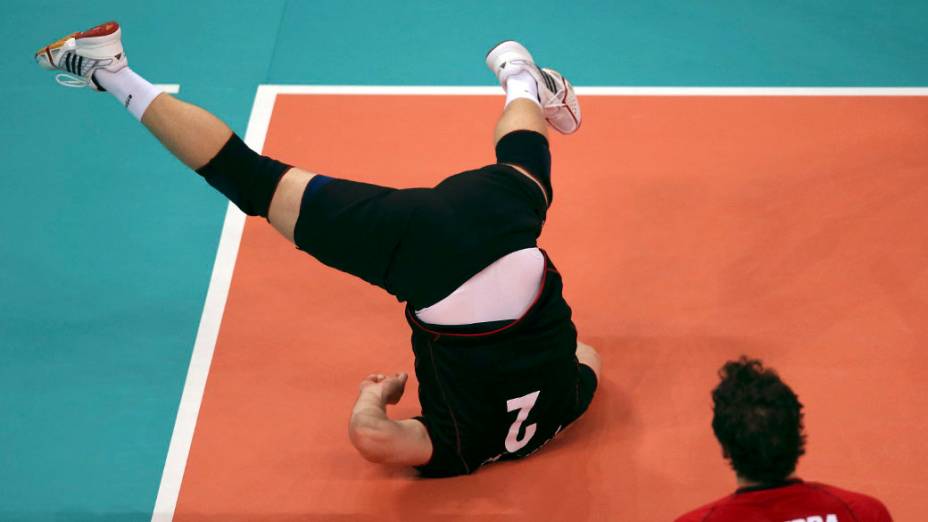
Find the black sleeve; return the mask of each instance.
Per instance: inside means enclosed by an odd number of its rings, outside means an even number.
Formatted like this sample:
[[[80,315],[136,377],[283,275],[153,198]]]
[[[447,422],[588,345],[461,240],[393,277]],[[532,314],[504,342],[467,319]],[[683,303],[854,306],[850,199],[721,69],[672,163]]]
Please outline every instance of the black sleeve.
[[[415,467],[421,476],[427,478],[439,478],[467,474],[472,472],[462,455],[456,450],[455,436],[452,432],[449,438],[440,427],[423,416],[413,417],[425,426],[429,435],[432,445],[432,455],[429,461],[425,464]]]

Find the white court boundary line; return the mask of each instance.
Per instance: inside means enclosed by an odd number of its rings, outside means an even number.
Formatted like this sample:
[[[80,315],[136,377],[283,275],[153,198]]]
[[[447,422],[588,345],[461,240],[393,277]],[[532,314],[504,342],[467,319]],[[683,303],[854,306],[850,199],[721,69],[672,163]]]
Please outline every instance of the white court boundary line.
[[[928,96],[928,87],[617,87],[575,86],[576,93],[581,96],[777,96]],[[319,95],[328,94],[351,95],[502,95],[501,87],[494,86],[367,86],[345,85],[262,85],[259,90],[263,89],[279,94],[294,94]]]
[[[245,222],[245,215],[230,202],[228,206],[201,319],[152,516],[152,522],[170,522],[173,518],[211,362],[228,296],[231,280]],[[502,90],[495,86],[374,86],[266,85],[258,86],[244,141],[257,152],[263,150],[273,108],[278,94],[325,95],[493,95],[502,97]],[[576,87],[577,94],[583,96],[878,96],[928,96],[928,88],[918,87],[628,87]],[[165,88],[166,92],[179,92]]]

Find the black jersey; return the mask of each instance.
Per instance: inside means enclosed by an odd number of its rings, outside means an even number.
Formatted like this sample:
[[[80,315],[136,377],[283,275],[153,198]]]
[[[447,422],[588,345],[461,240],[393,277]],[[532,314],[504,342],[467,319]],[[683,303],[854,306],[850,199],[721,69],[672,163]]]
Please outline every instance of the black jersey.
[[[577,332],[571,320],[571,310],[562,295],[562,279],[546,255],[546,267],[539,294],[531,308],[518,320],[460,327],[436,326],[421,323],[407,307],[407,318],[413,330],[412,339],[422,416],[418,418],[427,427],[433,446],[431,461],[419,468],[424,476],[446,476],[471,473],[483,464],[497,460],[523,457],[540,448],[586,409],[595,385],[581,375],[584,371],[591,375],[589,368],[579,366],[576,356]]]
[[[458,327],[431,326],[415,319],[414,310],[434,305],[487,266],[511,252],[536,246],[553,196],[550,180],[550,154],[545,136],[529,131],[514,131],[498,141],[496,151],[498,163],[450,176],[432,188],[398,189],[316,175],[306,187],[294,233],[296,245],[324,263],[380,286],[407,304],[407,319],[412,327],[422,418],[433,444],[433,458],[420,469],[425,476],[445,476],[470,473],[484,463],[495,460],[522,457],[538,449],[587,408],[597,384],[591,369],[578,363],[575,353],[577,336],[569,308],[562,295],[562,279],[546,255],[544,279],[536,302],[519,320]],[[510,165],[521,165],[531,178]]]

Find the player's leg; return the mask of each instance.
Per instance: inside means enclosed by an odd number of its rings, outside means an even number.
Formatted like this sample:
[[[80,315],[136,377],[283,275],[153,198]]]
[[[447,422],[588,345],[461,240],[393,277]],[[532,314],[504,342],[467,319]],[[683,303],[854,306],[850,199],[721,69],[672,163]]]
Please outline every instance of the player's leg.
[[[205,177],[208,182],[221,191],[248,214],[267,216],[271,198],[280,179],[291,167],[254,153],[246,147],[221,120],[204,110],[163,93],[129,68],[121,40],[121,30],[117,22],[108,22],[85,31],[71,34],[39,50],[34,57],[43,68],[68,72],[58,75],[58,81],[69,85],[82,84],[99,91],[108,91],[154,134],[177,158]]]
[[[517,99],[523,98],[534,101],[542,112],[541,116],[554,128],[561,133],[568,134],[575,132],[580,127],[581,117],[580,107],[572,86],[561,74],[554,70],[537,66],[528,50],[518,42],[508,40],[498,44],[487,53],[486,64],[496,76],[507,93],[507,105]],[[523,127],[516,122],[515,128],[497,127],[497,141],[508,132],[521,129],[532,130],[546,135],[543,124],[539,127],[536,115],[531,114]]]
[[[163,94],[156,97],[145,112],[141,121],[170,152],[192,169],[199,171],[208,165],[232,139],[232,132],[225,123],[204,109],[177,99],[167,94]],[[294,229],[300,210],[303,193],[314,174],[297,168],[291,168],[283,174],[273,191],[266,214],[270,224],[290,241],[294,241]],[[262,164],[260,157],[249,150],[241,152]],[[261,197],[268,198],[266,190]]]
[[[526,176],[539,186],[546,202],[550,207],[551,195],[550,183],[544,183],[550,176],[550,156],[547,139],[547,125],[540,106],[530,99],[522,98],[509,100],[494,129],[494,142],[496,149],[498,162],[511,166]],[[520,81],[508,81],[509,93],[513,90],[512,84]],[[529,150],[515,151],[516,147]]]
[[[494,146],[505,136],[513,132],[521,130],[535,132],[547,138],[547,123],[540,105],[536,101],[522,96],[511,98],[513,92],[522,93],[532,92],[529,90],[520,88],[524,81],[522,78],[510,78],[507,84],[507,103],[494,129]],[[530,80],[534,85],[534,80]]]
[[[494,47],[486,56],[486,64],[499,80],[506,93],[506,104],[493,129],[497,164],[449,177],[434,188],[443,207],[428,214],[420,212],[410,238],[426,246],[415,259],[424,265],[440,267],[445,284],[429,284],[450,292],[467,284],[467,288],[447,299],[416,310],[434,324],[458,324],[466,317],[474,317],[479,314],[452,312],[466,310],[492,312],[500,320],[520,315],[532,302],[544,272],[545,261],[536,244],[553,197],[550,179],[551,160],[547,128],[549,124],[561,132],[573,132],[579,123],[579,106],[570,84],[554,71],[538,68],[527,50],[517,42],[505,41]],[[496,274],[511,287],[501,287],[489,273]],[[499,294],[519,298],[508,301],[500,299]]]
[[[167,95],[156,98],[141,120],[167,148],[248,214],[264,216],[281,234],[321,262],[388,290],[392,294],[405,297],[403,289],[391,284],[386,275],[394,253],[405,229],[404,221],[415,206],[416,190],[398,191],[392,188],[321,176],[279,162],[251,151],[220,121],[208,112]]]
[[[518,42],[504,41],[492,49],[486,57],[487,66],[494,72],[507,93],[506,106],[495,127],[494,138],[498,162],[516,167],[521,172],[528,175],[540,185],[549,205],[553,197],[550,176],[551,160],[547,134],[547,124],[564,133],[574,133],[580,126],[580,108],[571,84],[556,71],[537,67],[530,53]]]
[[[82,82],[96,90],[106,90],[112,94],[161,141],[168,150],[190,168],[195,170],[248,214],[266,216],[287,239],[293,240],[293,231],[299,212],[302,194],[313,174],[289,166],[257,154],[244,145],[226,124],[206,110],[163,93],[129,68],[121,42],[121,29],[117,23],[109,22],[85,31],[69,35],[39,50],[35,59],[45,68],[65,71],[75,76],[70,82]]]
[[[241,144],[226,124],[204,109],[162,93],[154,99],[140,120],[169,151],[188,166],[204,175],[210,183],[250,214],[265,216],[274,227],[290,241],[294,241],[294,229],[300,210],[303,193],[314,174],[301,169],[293,168],[257,154]],[[242,170],[235,176],[232,170]],[[241,169],[244,164],[251,167]]]
[[[236,157],[230,157],[230,163],[239,164],[241,158],[257,167],[253,172],[245,172],[240,176],[239,183],[253,177],[254,184],[247,184],[247,190],[256,192],[252,197],[233,187],[217,187],[228,196],[234,190],[234,197],[229,197],[237,204],[248,199],[254,199],[253,205],[260,210],[253,213],[267,217],[270,223],[289,240],[293,242],[295,224],[299,215],[302,197],[306,187],[315,174],[264,158],[241,145],[226,124],[204,109],[163,93],[155,98],[145,112],[141,121],[168,150],[189,167],[199,172],[211,174],[214,179],[207,178],[214,186],[237,165],[219,165],[223,152],[235,153]],[[263,182],[259,181],[262,175],[269,177]],[[275,177],[285,170],[280,178]]]
[[[80,82],[96,90],[110,92],[139,120],[143,122],[174,155],[194,170],[201,168],[216,155],[232,134],[232,130],[216,117],[198,107],[182,102],[164,94],[130,69],[121,41],[121,29],[116,22],[108,22],[85,31],[71,34],[39,50],[34,57],[43,68],[65,71],[70,74],[69,83]]]
[[[390,280],[389,268],[421,189],[402,190],[315,175],[254,152],[220,120],[205,110],[162,93],[129,68],[121,42],[121,29],[114,21],[80,33],[75,33],[39,50],[34,57],[43,68],[68,72],[75,76],[68,79],[67,84],[81,83],[96,90],[110,92],[176,156],[247,214],[267,217],[282,234],[323,263],[361,278],[403,298],[405,287]]]
[[[233,132],[225,123],[212,114],[198,106],[179,100],[168,94],[162,93],[155,97],[143,115],[141,121],[156,138],[176,157],[191,169],[195,170],[200,169],[215,157],[232,136]],[[102,72],[97,74],[98,81],[108,82],[102,78],[107,74]]]

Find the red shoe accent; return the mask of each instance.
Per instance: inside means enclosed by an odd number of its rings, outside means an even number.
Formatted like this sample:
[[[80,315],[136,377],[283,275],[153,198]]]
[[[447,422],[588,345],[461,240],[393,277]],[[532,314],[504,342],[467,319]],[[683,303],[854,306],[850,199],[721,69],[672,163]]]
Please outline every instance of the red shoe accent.
[[[36,56],[41,54],[45,54],[49,62],[53,67],[57,67],[50,51],[57,49],[63,45],[71,38],[77,37],[78,33],[72,33],[72,34],[65,36],[58,40],[40,49],[36,52]]]
[[[115,33],[119,28],[119,24],[114,21],[110,21],[74,35],[76,39],[91,37],[98,37],[105,36]]]

